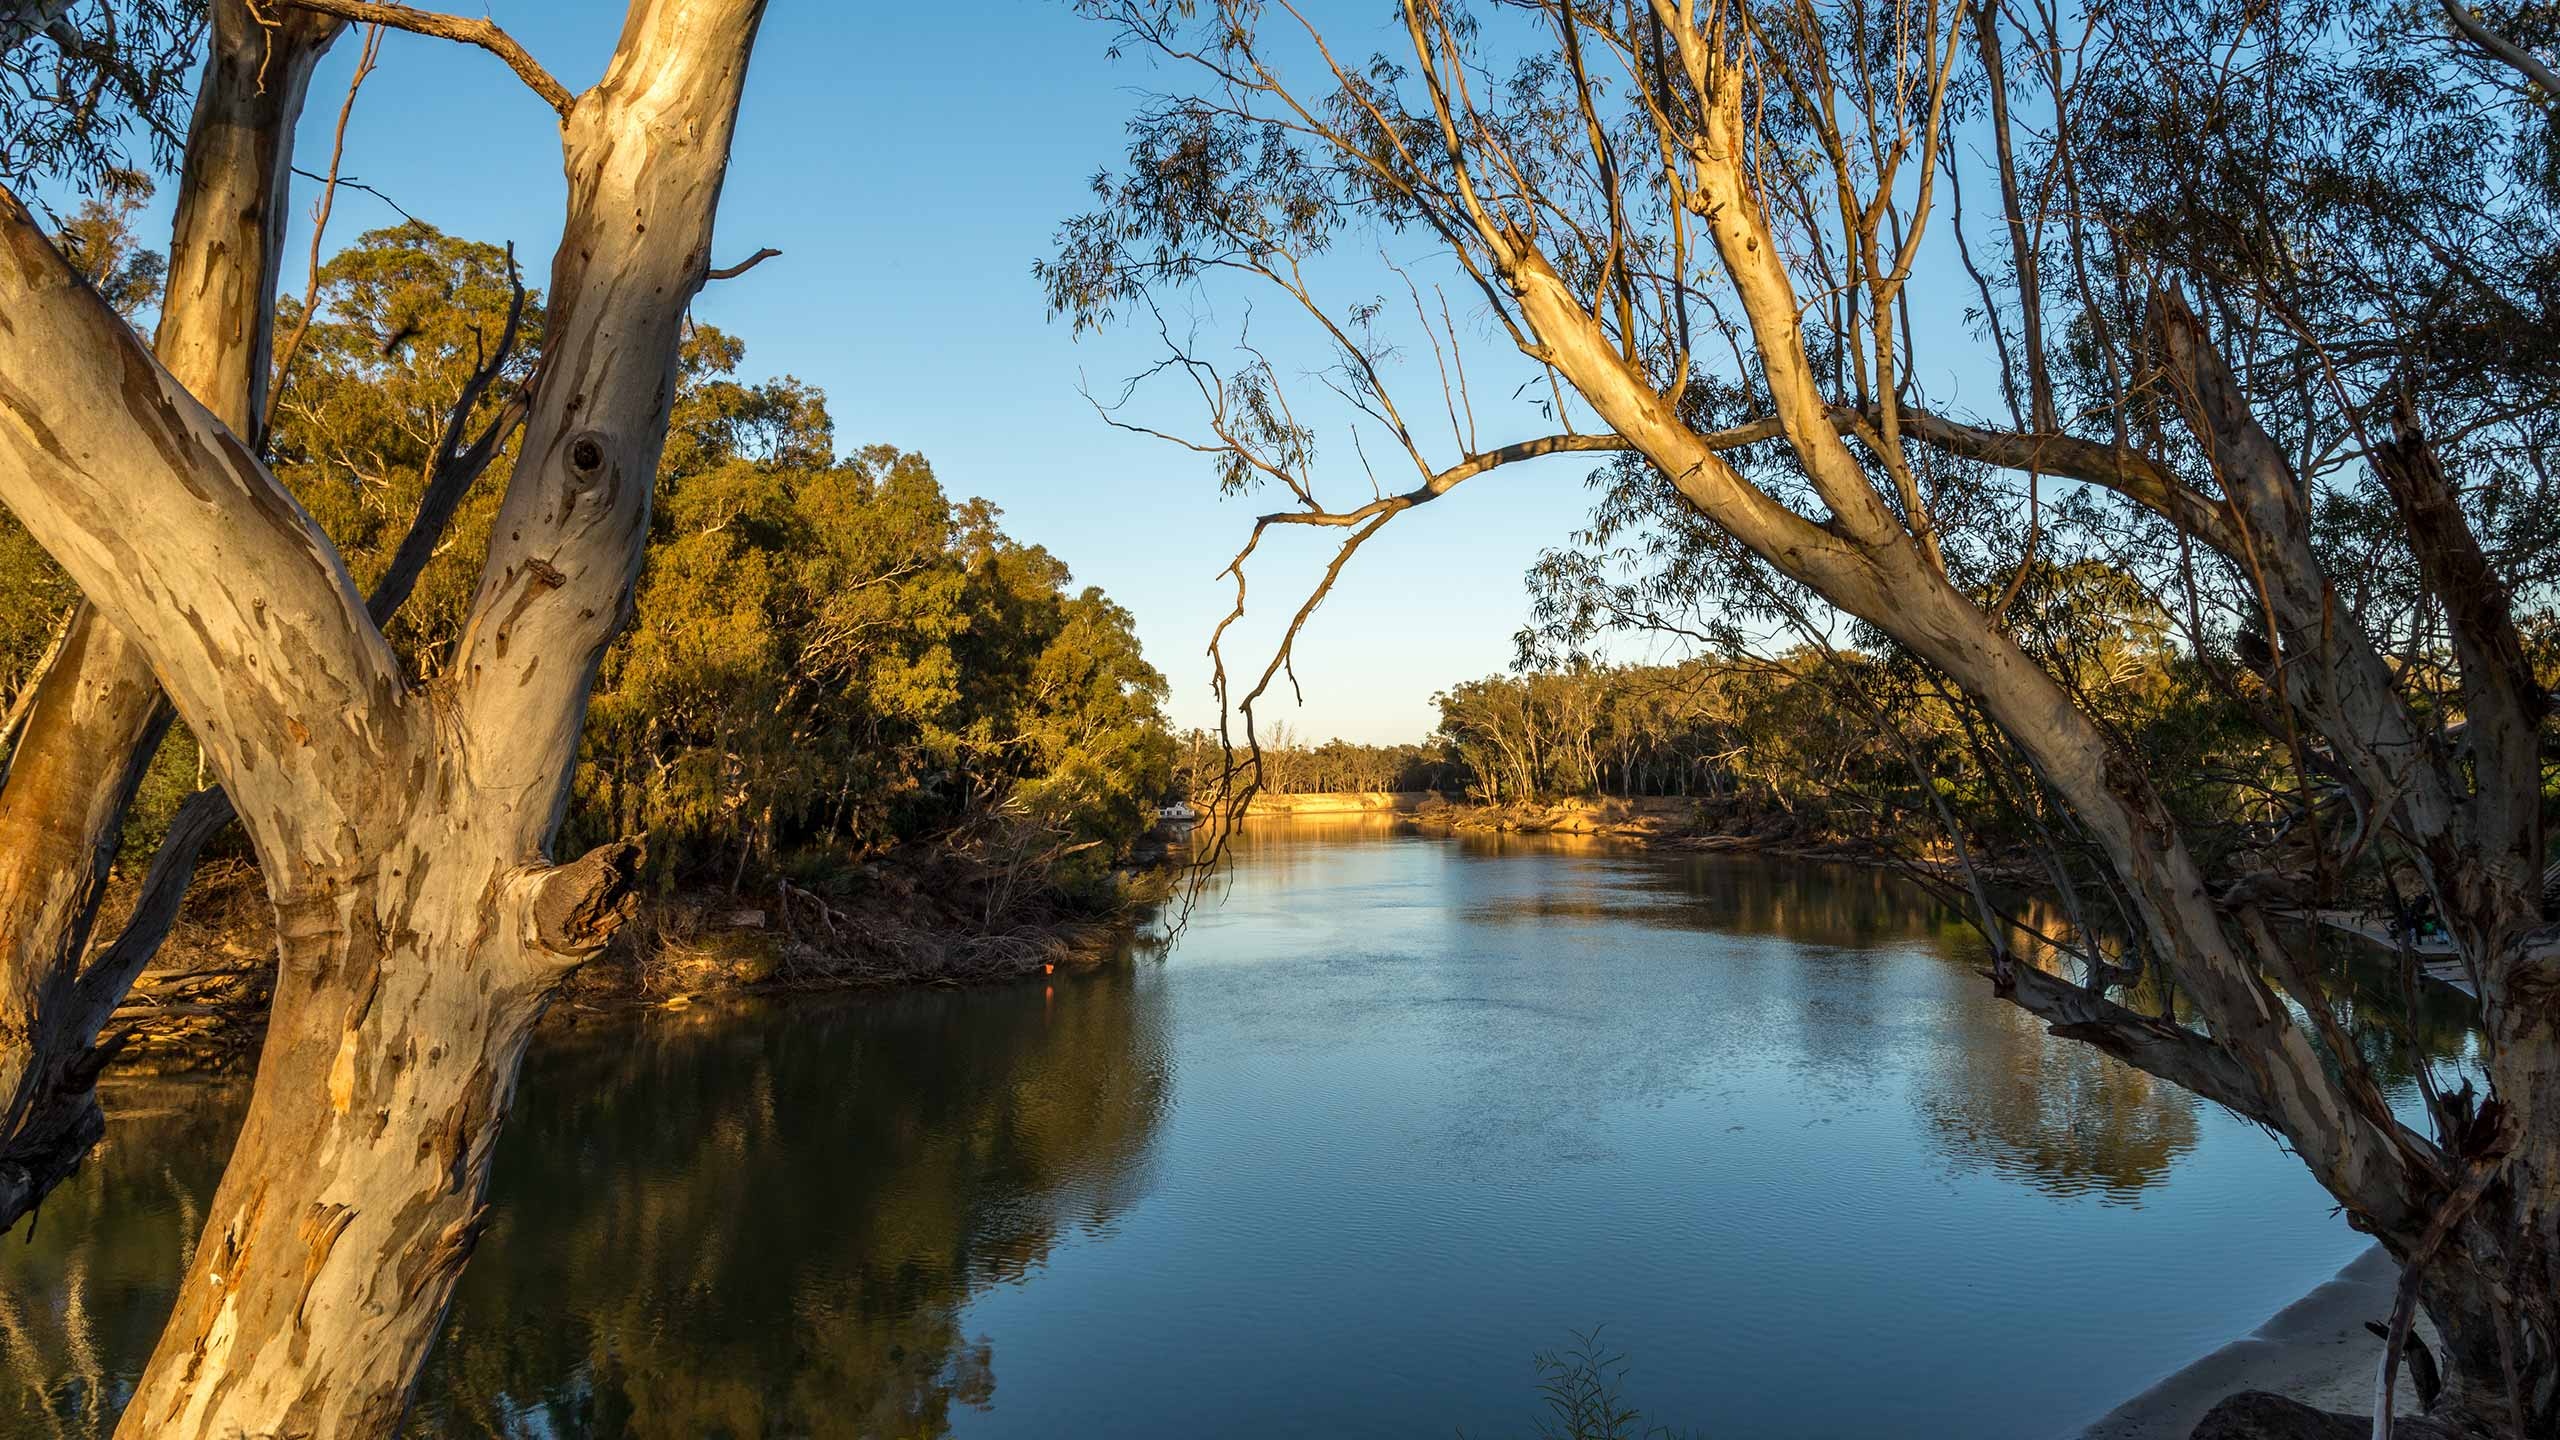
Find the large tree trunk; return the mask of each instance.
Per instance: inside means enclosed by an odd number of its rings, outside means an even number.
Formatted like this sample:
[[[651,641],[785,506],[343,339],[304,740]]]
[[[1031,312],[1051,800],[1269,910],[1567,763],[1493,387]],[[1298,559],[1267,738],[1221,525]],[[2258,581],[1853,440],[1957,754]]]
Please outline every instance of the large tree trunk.
[[[117,1432],[126,1437],[385,1436],[395,1430],[453,1287],[481,1232],[490,1154],[531,1032],[559,976],[608,937],[627,868],[611,853],[526,880],[523,864],[472,821],[483,801],[453,753],[430,785],[451,798],[392,837],[351,836],[347,883],[276,887],[282,966],[256,1091],[173,1313]]]
[[[2494,1167],[2494,1179],[2420,1276],[2419,1301],[2444,1342],[2437,1356],[2446,1389],[2436,1412],[2492,1436],[2521,1432],[2532,1440],[2560,1438],[2560,1006],[2546,995],[2529,1008],[2512,1004],[2491,1018],[2496,1048],[2488,1060],[2496,1106],[2506,1110],[2502,1125],[2482,1122],[2470,1127],[2478,1134],[2497,1129],[2513,1143],[2501,1156],[2483,1156],[2476,1163]],[[2549,953],[2512,963],[2549,963]],[[2386,1244],[2406,1258],[2404,1248],[2385,1236]]]
[[[0,1231],[12,1225],[73,1170],[103,1130],[90,1085],[105,1057],[94,1047],[115,1000],[78,983],[129,803],[172,717],[147,655],[84,604],[33,695],[21,741],[0,791],[0,1108]],[[190,130],[155,351],[172,376],[238,435],[253,435],[269,382],[272,310],[289,189],[293,134],[313,68],[342,26],[338,20],[295,13],[266,28],[252,20],[242,0],[223,0],[214,7],[214,40]]]
[[[2482,1431],[2560,1437],[2560,957],[2538,940],[2540,695],[2423,441],[2406,432],[2385,467],[2429,569],[2475,603],[2460,627],[2465,709],[2475,729],[2469,783],[2422,734],[2369,641],[2335,620],[2336,601],[2317,565],[2298,485],[2197,324],[2171,296],[2156,319],[2231,512],[2248,523],[2259,579],[2291,653],[2315,657],[2287,697],[2410,842],[2440,904],[2481,971],[2496,1108],[2473,1123],[2441,1116],[2433,1140],[2400,1124],[2351,1039],[2319,1024],[2300,1025],[2265,977],[2292,979],[2292,958],[2254,912],[2217,896],[2137,755],[2127,754],[1973,601],[1955,589],[1925,542],[1926,519],[1893,511],[1821,395],[1802,340],[1800,303],[1748,175],[1740,86],[1703,50],[1692,63],[1702,111],[1693,201],[1743,304],[1765,380],[1800,468],[1833,513],[1817,526],[1745,481],[1665,401],[1526,234],[1486,225],[1482,232],[1546,360],[1697,509],[1780,571],[1882,630],[1976,698],[2106,853],[2151,943],[2206,1019],[2209,1035],[2137,1014],[2107,999],[2103,979],[2084,987],[2024,968],[2001,991],[2055,1027],[2278,1130],[2356,1224],[2419,1270],[2420,1300],[2445,1336],[2446,1413]],[[2429,1237],[2470,1173],[2496,1177],[2440,1248]]]
[[[707,274],[711,226],[762,0],[635,0],[607,76],[563,111],[570,210],[553,270],[543,363],[523,444],[451,674],[424,693],[410,689],[327,540],[232,434],[161,373],[62,264],[13,201],[0,214],[0,493],[108,618],[140,638],[172,699],[214,761],[256,848],[276,906],[281,967],[257,1088],[167,1327],[121,1423],[124,1436],[369,1435],[393,1428],[479,1227],[490,1152],[533,1024],[563,975],[617,924],[630,865],[619,845],[564,867],[546,859],[568,793],[589,687],[635,581],[670,406],[684,309]]]

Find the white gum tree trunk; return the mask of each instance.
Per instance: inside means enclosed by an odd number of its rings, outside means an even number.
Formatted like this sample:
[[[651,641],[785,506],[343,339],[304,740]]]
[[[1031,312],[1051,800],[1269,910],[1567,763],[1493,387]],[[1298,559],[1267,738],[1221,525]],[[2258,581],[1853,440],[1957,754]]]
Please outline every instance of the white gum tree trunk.
[[[121,1422],[124,1437],[361,1436],[390,1433],[481,1227],[490,1152],[533,1024],[568,970],[608,939],[624,907],[629,849],[614,845],[564,867],[548,861],[596,664],[632,593],[672,394],[682,313],[707,272],[712,224],[762,0],[635,0],[606,76],[565,108],[562,138],[571,199],[550,287],[546,348],[522,447],[452,676],[425,691],[410,689],[325,537],[232,433],[173,381],[76,280],[13,199],[0,208],[0,493],[108,620],[138,638],[173,702],[212,756],[258,853],[277,912],[281,968],[256,1091],[170,1320]]]
[[[103,1058],[93,1047],[123,987],[83,986],[80,971],[129,804],[171,717],[147,654],[85,604],[34,691],[22,738],[0,787],[0,1231],[13,1224],[74,1169],[103,1126],[89,1084]],[[272,310],[290,182],[293,134],[313,68],[343,26],[338,20],[289,12],[270,29],[255,24],[242,0],[221,0],[212,8],[213,38],[183,165],[169,272],[154,349],[171,376],[237,434],[251,434],[269,385]]]

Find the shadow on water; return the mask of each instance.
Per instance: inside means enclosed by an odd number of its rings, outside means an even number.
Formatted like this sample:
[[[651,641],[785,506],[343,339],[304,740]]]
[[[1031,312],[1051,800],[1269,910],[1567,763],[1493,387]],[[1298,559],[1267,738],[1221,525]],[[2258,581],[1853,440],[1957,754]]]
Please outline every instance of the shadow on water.
[[[1171,1087],[1158,1000],[1143,973],[1121,968],[1050,988],[797,1000],[784,1023],[757,1022],[720,1007],[599,1023],[547,1039],[529,1065],[496,1163],[495,1222],[468,1271],[422,1387],[410,1436],[852,1437],[946,1434],[954,1408],[988,1403],[1002,1359],[959,1323],[971,1294],[1034,1272],[1066,1234],[1106,1230],[1148,1183],[1148,1150]],[[0,1271],[0,1323],[13,1393],[0,1410],[0,1434],[103,1434],[170,1301],[171,1259],[193,1235],[219,1168],[206,1132],[235,1125],[243,1092],[154,1085],[117,1091],[111,1145],[47,1208],[42,1239]]]

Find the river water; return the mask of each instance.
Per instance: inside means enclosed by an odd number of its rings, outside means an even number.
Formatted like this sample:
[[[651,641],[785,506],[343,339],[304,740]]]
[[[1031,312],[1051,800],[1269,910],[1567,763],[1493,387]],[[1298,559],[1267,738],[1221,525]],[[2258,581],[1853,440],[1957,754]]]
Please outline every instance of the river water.
[[[2041,1030],[1988,993],[1976,940],[1924,897],[1884,874],[1750,859],[1678,858],[1560,840],[1421,837],[1361,823],[1257,825],[1170,951],[1029,988],[833,997],[591,1020],[538,1041],[496,1162],[495,1222],[465,1278],[408,1430],[415,1437],[1522,1436],[1536,1418],[1534,1357],[1596,1327],[1648,1419],[1718,1437],[2059,1437],[2308,1290],[2363,1248],[2298,1165],[2254,1127]],[[242,1094],[211,1082],[115,1086],[109,1144],[0,1263],[0,1435],[89,1435],[109,1423],[168,1306],[173,1271],[215,1183]]]

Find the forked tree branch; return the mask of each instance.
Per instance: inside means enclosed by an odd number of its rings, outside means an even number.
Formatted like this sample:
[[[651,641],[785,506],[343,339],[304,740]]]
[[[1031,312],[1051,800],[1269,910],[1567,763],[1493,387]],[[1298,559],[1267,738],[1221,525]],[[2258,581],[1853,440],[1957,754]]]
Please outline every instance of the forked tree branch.
[[[460,443],[470,416],[514,355],[527,296],[509,247],[508,258],[513,297],[500,340],[461,390],[442,429],[419,506],[392,560],[367,601],[367,612],[378,626],[385,626],[409,597],[464,498],[524,420],[530,403],[524,390],[511,395],[468,447]],[[89,963],[78,981],[89,1034],[97,1034],[128,994],[173,927],[205,846],[237,816],[222,787],[198,791],[183,803],[152,858],[125,926]]]
[[[526,49],[492,21],[453,16],[375,0],[273,0],[280,5],[478,46],[499,57],[555,111],[566,117],[576,96],[550,74]]]

